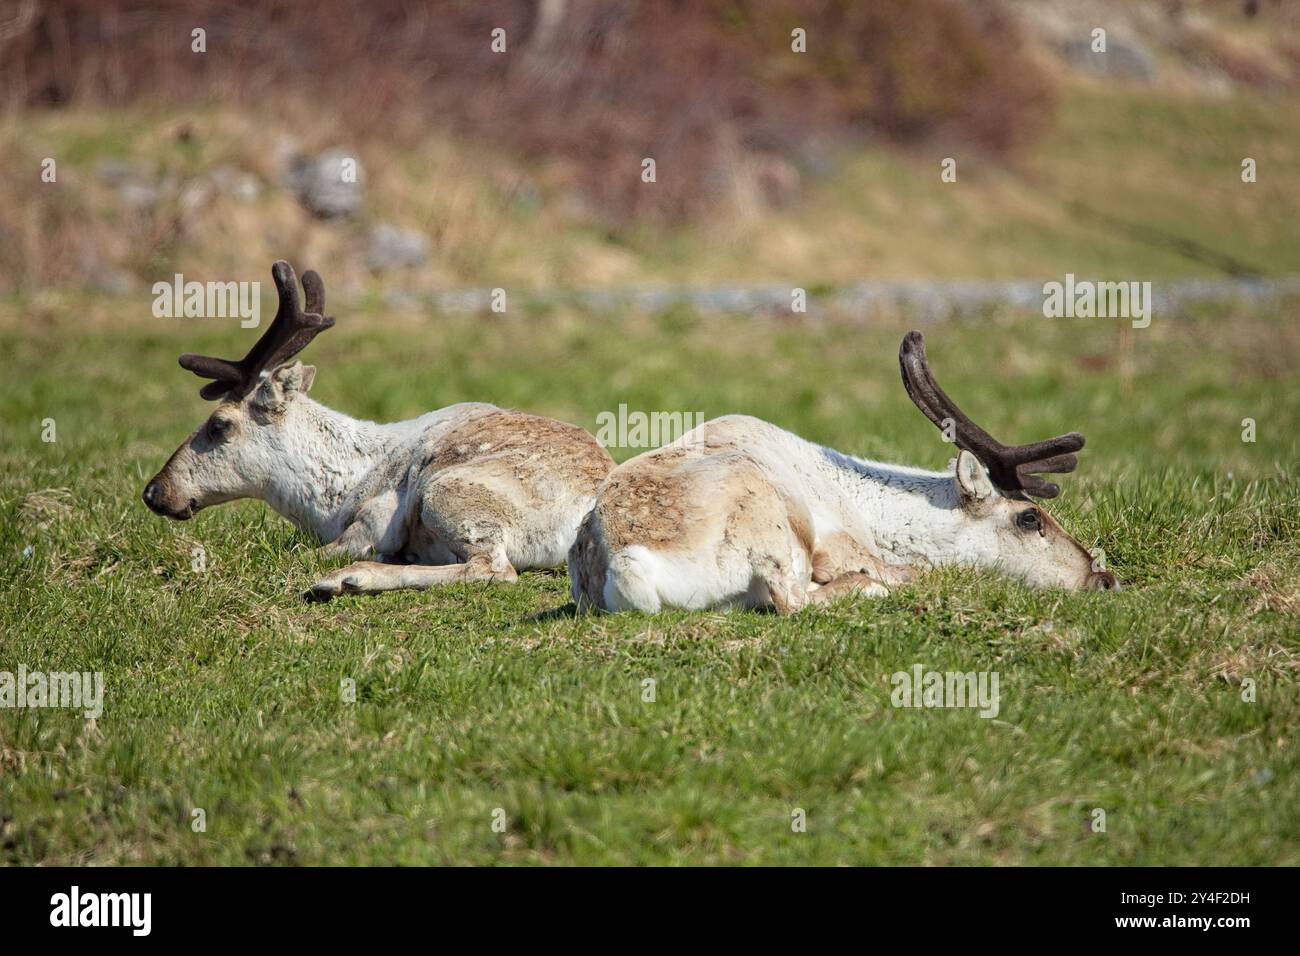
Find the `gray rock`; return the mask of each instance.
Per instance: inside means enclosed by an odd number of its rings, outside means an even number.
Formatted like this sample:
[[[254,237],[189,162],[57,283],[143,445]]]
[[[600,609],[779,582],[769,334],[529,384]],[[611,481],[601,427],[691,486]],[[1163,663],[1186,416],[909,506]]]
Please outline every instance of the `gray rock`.
[[[1133,80],[1143,83],[1152,83],[1156,79],[1157,69],[1154,58],[1146,47],[1134,39],[1118,37],[1108,32],[1105,52],[1093,52],[1091,37],[1066,40],[1060,44],[1060,51],[1063,57],[1076,68],[1099,75],[1115,78]]]
[[[530,213],[537,213],[544,206],[544,199],[541,191],[532,181],[521,181],[513,191],[512,200],[516,206]]]
[[[141,164],[135,163],[125,159],[109,157],[101,160],[96,167],[96,174],[101,181],[110,186],[119,187],[125,183],[142,180],[148,180],[154,178],[154,171]]]
[[[384,304],[387,308],[403,310],[412,310],[421,309],[428,305],[429,297],[407,290],[397,289],[391,289],[384,292],[383,297]]]
[[[163,201],[168,184],[159,180],[156,169],[149,165],[116,158],[106,158],[98,164],[96,170],[99,179],[114,190],[124,206],[137,210],[151,210]]]
[[[287,176],[288,184],[304,207],[315,216],[326,219],[352,216],[360,211],[363,200],[364,174],[359,160],[353,152],[342,149],[330,149],[316,156],[299,156],[291,161]]]
[[[135,292],[140,284],[134,275],[109,259],[100,246],[88,237],[83,237],[78,244],[76,252],[76,262],[83,286],[87,289],[112,295],[123,295]]]
[[[1001,306],[1041,315],[1044,298],[1043,279],[993,279],[983,280],[937,279],[915,280],[870,279],[808,294],[808,314],[791,313],[791,285],[618,287],[579,290],[567,289],[535,289],[521,294],[531,305],[568,305],[598,314],[632,308],[653,312],[683,306],[704,313],[763,313],[816,320],[829,307],[836,314],[858,317],[884,312],[907,315],[920,322],[936,322]],[[1300,295],[1300,275],[1265,278],[1199,278],[1161,281],[1152,288],[1153,308],[1157,315],[1171,315],[1192,303],[1233,301],[1254,304]],[[491,306],[491,289],[441,289],[429,292],[405,291],[388,293],[386,301],[394,305],[424,304],[439,312],[486,312]]]
[[[188,218],[193,218],[197,216],[209,205],[214,195],[215,189],[209,182],[202,180],[193,180],[184,184],[179,191],[178,204],[183,215]]]
[[[228,166],[221,166],[211,171],[209,178],[213,186],[219,194],[247,202],[255,201],[261,195],[262,187],[260,180],[253,174]]]
[[[429,258],[430,243],[425,235],[416,231],[386,223],[382,223],[375,226],[369,233],[367,245],[367,264],[375,272],[423,265]]]
[[[147,210],[155,208],[160,202],[162,198],[162,190],[157,186],[152,184],[140,182],[127,182],[117,188],[118,195],[123,204],[129,208],[139,210]]]
[[[83,273],[83,284],[86,289],[111,295],[125,295],[133,293],[139,288],[139,283],[131,273],[119,267],[109,264],[102,264]]]

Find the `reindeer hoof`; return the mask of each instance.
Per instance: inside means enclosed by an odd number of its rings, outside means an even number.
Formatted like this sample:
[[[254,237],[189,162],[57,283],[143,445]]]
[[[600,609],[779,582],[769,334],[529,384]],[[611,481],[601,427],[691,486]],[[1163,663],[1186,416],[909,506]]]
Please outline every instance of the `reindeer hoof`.
[[[305,601],[311,603],[321,603],[329,601],[336,595],[337,591],[332,585],[325,581],[321,581],[301,593],[301,598]]]
[[[303,599],[313,602],[323,602],[343,594],[360,594],[371,593],[374,583],[372,574],[368,568],[350,566],[340,570],[313,584],[309,590],[303,593]]]

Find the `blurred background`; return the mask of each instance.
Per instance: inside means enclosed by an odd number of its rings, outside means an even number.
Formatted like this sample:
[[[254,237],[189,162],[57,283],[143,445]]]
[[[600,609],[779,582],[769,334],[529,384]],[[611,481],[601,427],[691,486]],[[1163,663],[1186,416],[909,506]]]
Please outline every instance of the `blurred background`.
[[[283,255],[322,271],[332,292],[397,304],[459,287],[528,290],[800,285],[815,295],[864,278],[1059,278],[1066,272],[1132,280],[1300,273],[1294,233],[1300,181],[1300,4],[1286,0],[911,0],[904,2],[549,0],[426,3],[395,0],[242,3],[120,0],[5,0],[0,19],[0,294],[62,289],[144,295],[158,279],[266,279],[269,262]],[[940,182],[941,162],[955,159],[956,183]],[[343,161],[355,160],[356,184],[339,182]],[[1243,159],[1256,160],[1257,182],[1242,183]],[[643,159],[655,159],[655,182],[642,181]],[[44,161],[55,161],[56,182],[41,180]],[[1096,52],[1094,29],[1105,29],[1105,53]]]

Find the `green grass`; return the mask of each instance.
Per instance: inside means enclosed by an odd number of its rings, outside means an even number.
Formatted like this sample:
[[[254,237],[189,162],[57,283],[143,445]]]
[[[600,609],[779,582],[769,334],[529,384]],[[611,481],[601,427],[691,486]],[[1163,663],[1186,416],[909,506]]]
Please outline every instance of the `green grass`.
[[[248,338],[234,323],[149,320],[146,303],[53,298],[0,304],[0,669],[103,670],[105,714],[92,725],[65,710],[0,711],[0,861],[11,863],[824,863],[1295,864],[1300,862],[1299,649],[1300,341],[1292,302],[1270,310],[1214,309],[1163,317],[1126,339],[1112,320],[1049,321],[999,312],[927,329],[931,358],[945,386],[998,435],[1023,440],[1078,427],[1090,442],[1054,511],[1085,544],[1102,547],[1127,587],[1121,595],[1038,592],[968,573],[936,572],[880,601],[851,601],[784,619],[750,612],[570,617],[563,573],[526,573],[516,587],[474,585],[305,606],[295,595],[326,568],[308,541],[260,503],[228,504],[180,525],[151,516],[137,498],[144,482],[208,410],[174,359],[181,350],[236,352]],[[795,324],[741,317],[579,315],[563,312],[487,319],[347,314],[310,349],[320,400],[361,417],[402,418],[451,401],[480,398],[593,425],[603,409],[754,413],[846,451],[939,468],[948,449],[901,391],[895,360],[903,324]],[[918,663],[929,669],[999,672],[1001,714],[891,708],[889,675]],[[40,441],[42,419],[56,419],[57,442]],[[207,571],[191,570],[193,545],[206,549]],[[807,833],[791,832],[793,809],[807,811]],[[340,700],[342,679],[356,681],[357,703]],[[191,831],[193,808],[206,810],[207,832]],[[1107,832],[1091,832],[1093,809],[1106,810]],[[1245,417],[1256,419],[1257,442],[1240,440]],[[506,811],[506,833],[491,829],[493,809]],[[657,700],[641,702],[645,679],[656,681]],[[1256,702],[1241,699],[1245,678],[1256,682]]]

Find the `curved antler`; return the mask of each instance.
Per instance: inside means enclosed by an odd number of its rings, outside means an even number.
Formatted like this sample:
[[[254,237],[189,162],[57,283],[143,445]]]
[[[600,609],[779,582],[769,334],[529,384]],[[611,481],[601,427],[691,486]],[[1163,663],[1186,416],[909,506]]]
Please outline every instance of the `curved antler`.
[[[306,295],[307,312],[299,304],[295,272],[287,261],[279,260],[272,266],[272,275],[278,291],[279,307],[272,323],[243,359],[236,361],[188,353],[180,355],[179,364],[201,377],[214,379],[200,389],[201,398],[210,400],[222,398],[239,399],[251,391],[264,371],[270,371],[285,363],[309,344],[316,335],[334,325],[335,319],[324,315],[324,286],[319,274],[310,270],[303,275],[302,282]]]
[[[974,454],[987,468],[992,482],[1001,490],[1013,496],[1057,497],[1060,486],[1039,477],[1042,473],[1067,473],[1074,470],[1078,462],[1076,454],[1086,443],[1083,434],[1072,432],[1034,443],[1009,446],[1002,444],[973,422],[939,386],[930,370],[925,352],[923,335],[918,331],[911,331],[903,339],[899,356],[903,382],[910,398],[925,415],[942,430],[951,421],[956,445]]]

